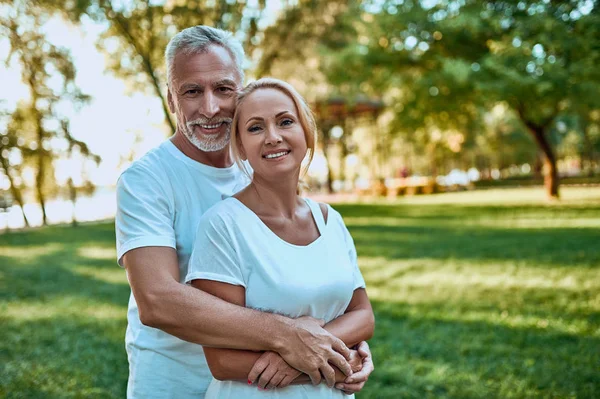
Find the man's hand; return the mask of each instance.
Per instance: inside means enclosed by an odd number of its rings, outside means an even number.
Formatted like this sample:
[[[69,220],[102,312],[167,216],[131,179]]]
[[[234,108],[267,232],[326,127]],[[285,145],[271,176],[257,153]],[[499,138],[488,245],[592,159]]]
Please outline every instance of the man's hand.
[[[314,385],[320,384],[323,375],[329,387],[335,385],[335,372],[329,363],[336,366],[347,376],[352,375],[351,365],[347,362],[350,358],[350,351],[342,341],[323,329],[324,321],[305,316],[293,320],[293,333],[287,337],[286,345],[278,352],[290,366],[307,374]]]
[[[260,358],[255,363],[248,376],[248,383],[251,384],[256,382],[259,388],[265,389],[284,388],[288,386],[295,379],[303,373],[288,365],[278,353],[269,351],[262,354]]]
[[[348,377],[343,383],[338,383],[334,386],[348,395],[358,392],[363,388],[374,368],[372,357],[368,343],[364,341],[358,345],[358,352],[362,359],[362,369]]]

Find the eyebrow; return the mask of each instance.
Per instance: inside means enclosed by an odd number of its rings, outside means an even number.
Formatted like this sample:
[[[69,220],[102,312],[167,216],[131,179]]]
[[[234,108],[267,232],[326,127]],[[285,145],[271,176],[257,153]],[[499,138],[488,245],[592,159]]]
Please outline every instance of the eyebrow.
[[[255,120],[259,121],[263,121],[265,120],[261,117],[254,116],[247,120],[246,124],[251,121]],[[290,114],[292,113],[289,111],[282,111],[275,115],[276,119],[282,115],[287,114],[289,113]]]
[[[230,79],[226,78],[216,82],[213,85],[213,87],[226,86],[232,86],[237,87],[237,86],[236,82]]]
[[[201,86],[195,83],[184,83],[179,89],[179,91],[183,91],[193,89],[197,89],[201,90],[202,88]]]
[[[228,79],[222,79],[222,80],[215,82],[211,87],[232,86],[237,87],[237,85],[234,80]],[[204,89],[202,88],[204,87],[196,83],[184,83],[179,89],[180,91],[184,91],[192,89],[200,90]]]

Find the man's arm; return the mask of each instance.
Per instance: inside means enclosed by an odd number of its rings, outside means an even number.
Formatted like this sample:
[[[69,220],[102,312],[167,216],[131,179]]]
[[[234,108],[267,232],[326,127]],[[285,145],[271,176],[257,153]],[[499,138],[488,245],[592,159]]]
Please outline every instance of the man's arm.
[[[370,302],[364,288],[358,288],[354,292],[350,303],[343,314],[324,326],[329,332],[341,339],[350,347],[367,340],[372,337],[374,329],[374,316]],[[276,370],[278,364],[273,361],[273,356],[266,355],[260,358],[252,368],[248,376],[248,381],[253,381],[257,380],[257,384],[262,387],[266,386],[270,387],[276,387],[281,380],[281,373]],[[368,378],[370,371],[365,376],[355,379],[358,383],[348,387],[338,384],[349,382],[347,378],[341,382],[337,377],[341,377],[341,375],[336,375],[337,387],[343,387],[350,391]],[[359,361],[359,368],[353,368],[353,371],[362,371],[362,365]],[[357,354],[361,361],[365,358],[363,349],[363,354]],[[274,362],[274,365],[270,365],[269,362]],[[368,345],[366,351],[369,352]],[[370,361],[370,351],[368,358]]]
[[[309,318],[293,319],[278,315],[265,313],[235,305],[200,290],[179,283],[179,271],[176,252],[172,247],[142,247],[126,252],[122,259],[138,308],[141,322],[145,325],[157,328],[187,341],[203,345],[235,349],[266,350],[277,352],[293,367],[309,375],[315,384],[321,381],[321,371],[333,383],[329,361],[347,374],[351,373],[350,366],[344,357],[349,357],[349,351],[343,342],[320,327],[317,321]]]
[[[277,367],[286,366],[279,363],[273,366],[266,376],[261,376],[261,380],[257,381],[258,371],[254,376],[250,370],[257,370],[264,371],[273,360],[273,356],[264,356],[259,353],[206,347],[205,354],[212,374],[219,380],[231,380],[257,382],[259,386],[264,387],[275,374]],[[349,340],[356,340],[355,344],[371,337],[373,329],[373,317],[368,298],[364,289],[357,289],[344,315],[339,317],[340,321],[329,323],[329,328],[341,334]],[[245,287],[209,280],[193,280],[192,285],[196,288],[219,297],[228,302],[245,307]],[[334,369],[330,367],[323,372],[330,386],[335,382],[343,382],[344,378],[340,372],[336,377]],[[358,325],[366,324],[368,328],[359,328],[357,333],[352,331]],[[260,359],[266,363],[261,369],[261,363],[256,361]]]
[[[246,350],[237,350],[209,347],[204,347],[205,355],[211,372],[216,379],[222,380],[251,381],[248,377],[248,374],[259,358],[263,358],[263,354]],[[245,288],[241,286],[209,280],[192,280],[193,287],[219,297],[225,301],[236,305],[245,306]],[[327,367],[320,370],[330,386],[337,382],[342,382],[349,373],[342,373],[338,371],[337,376],[334,368],[329,365]],[[289,381],[290,382],[295,379],[298,375],[293,368],[286,364],[278,363],[281,368],[289,367],[288,371],[290,375],[295,374]],[[311,356],[310,352],[303,352],[300,356]],[[313,383],[318,384],[311,376]],[[253,328],[249,326],[243,326],[243,328]]]

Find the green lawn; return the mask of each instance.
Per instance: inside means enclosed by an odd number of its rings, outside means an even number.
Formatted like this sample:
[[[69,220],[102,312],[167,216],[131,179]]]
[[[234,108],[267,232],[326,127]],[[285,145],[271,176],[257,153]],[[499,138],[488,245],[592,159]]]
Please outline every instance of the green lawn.
[[[547,203],[540,188],[483,191],[405,198],[392,202],[337,204],[354,238],[377,318],[376,333],[371,342],[377,368],[360,398],[600,398],[600,188],[564,188],[562,202]],[[129,291],[124,273],[115,263],[113,223],[72,227],[54,227],[0,235],[0,397],[16,398],[93,397],[123,397],[128,369],[123,342],[126,307]]]

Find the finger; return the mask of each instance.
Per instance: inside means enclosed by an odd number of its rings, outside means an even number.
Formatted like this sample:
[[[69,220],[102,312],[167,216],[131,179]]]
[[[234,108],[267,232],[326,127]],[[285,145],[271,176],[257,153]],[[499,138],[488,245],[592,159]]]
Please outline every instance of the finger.
[[[338,353],[334,353],[330,359],[329,358],[329,362],[330,362],[334,365],[347,376],[353,375],[352,374],[352,370],[351,366],[348,362],[343,356]]]
[[[277,367],[267,367],[260,376],[257,382],[258,387],[263,389],[267,388],[266,387],[277,371]]]
[[[277,372],[271,379],[266,387],[268,389],[273,389],[279,387],[280,384],[283,379],[287,376],[286,374],[282,372]]]
[[[362,341],[359,345],[357,349],[359,353],[362,357],[371,357],[371,354],[369,345],[366,341]]]
[[[349,395],[359,392],[364,386],[366,384],[363,382],[361,383],[350,384],[344,383],[337,383],[334,388],[341,390],[344,394]]]
[[[316,370],[306,374],[310,375],[309,376],[313,385],[317,385],[321,382],[322,378],[322,377],[318,369]]]
[[[332,344],[332,348],[337,352],[341,354],[345,359],[350,360],[351,356],[351,351],[344,343],[344,342],[339,339],[336,338]]]
[[[365,361],[363,362],[362,369],[348,377],[344,382],[348,384],[365,382],[369,378],[370,374],[374,371],[374,367],[373,363],[369,358],[365,358]]]
[[[294,381],[295,377],[292,375],[286,375],[283,380],[279,383],[278,388],[280,389],[284,388],[288,386]]]
[[[256,361],[251,370],[248,376],[248,381],[252,383],[254,383],[258,377],[258,376],[262,374],[269,364],[268,360],[263,356]]]
[[[331,366],[327,365],[321,368],[321,373],[325,379],[326,383],[330,388],[334,386],[335,382],[335,372]]]

